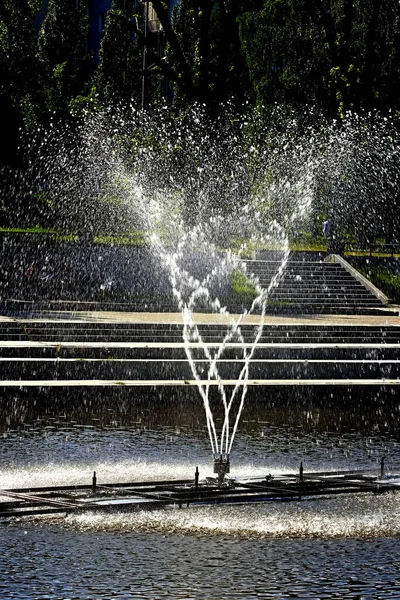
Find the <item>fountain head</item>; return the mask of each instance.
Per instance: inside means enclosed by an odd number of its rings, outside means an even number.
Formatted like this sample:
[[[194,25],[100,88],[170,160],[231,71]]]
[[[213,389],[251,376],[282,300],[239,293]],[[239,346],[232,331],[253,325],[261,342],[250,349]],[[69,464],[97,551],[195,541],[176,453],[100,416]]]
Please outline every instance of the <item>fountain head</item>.
[[[224,483],[225,475],[230,472],[230,459],[229,454],[214,454],[214,471],[218,476],[218,486],[220,486]]]

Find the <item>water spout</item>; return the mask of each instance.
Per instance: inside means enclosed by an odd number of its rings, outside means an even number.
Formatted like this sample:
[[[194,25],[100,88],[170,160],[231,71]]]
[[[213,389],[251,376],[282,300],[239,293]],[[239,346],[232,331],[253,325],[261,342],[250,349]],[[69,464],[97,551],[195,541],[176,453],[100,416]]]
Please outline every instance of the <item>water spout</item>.
[[[217,474],[218,486],[221,487],[224,483],[225,478],[226,474],[230,473],[230,454],[214,454],[214,473]]]

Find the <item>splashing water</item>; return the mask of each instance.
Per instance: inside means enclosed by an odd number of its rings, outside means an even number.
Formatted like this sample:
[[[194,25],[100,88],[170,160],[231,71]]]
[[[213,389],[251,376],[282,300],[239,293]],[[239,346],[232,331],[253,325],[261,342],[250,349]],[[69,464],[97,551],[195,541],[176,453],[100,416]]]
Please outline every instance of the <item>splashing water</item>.
[[[270,139],[264,148],[257,148],[243,132],[252,129],[246,121],[229,127],[229,119],[221,118],[216,123],[206,119],[201,109],[193,109],[189,119],[178,124],[159,113],[151,118],[143,114],[91,116],[71,142],[68,135],[52,135],[41,144],[50,150],[50,157],[41,151],[42,171],[36,178],[44,176],[53,196],[58,202],[61,217],[72,195],[78,194],[82,200],[81,211],[94,198],[113,199],[140,231],[145,241],[158,255],[169,275],[174,295],[183,318],[183,337],[186,355],[204,405],[212,454],[230,454],[246,396],[249,366],[263,331],[268,298],[281,279],[289,256],[288,231],[307,218],[312,204],[314,172],[316,161],[314,147],[298,141],[296,145],[280,143],[285,159],[272,150]],[[219,294],[236,270],[241,272],[254,288],[255,294],[248,308],[243,308],[234,316],[222,305]],[[243,257],[261,249],[273,254],[279,264],[267,287],[263,288],[247,269]],[[215,349],[204,341],[193,315],[200,310],[219,313],[226,324],[226,330]],[[241,347],[240,370],[233,385],[225,387],[219,372],[219,362],[230,343]],[[212,381],[216,384],[224,412],[222,429],[218,437],[209,397]],[[260,315],[253,339],[246,343],[240,327],[245,316],[257,311]],[[197,367],[198,350],[205,357],[208,367],[205,381]],[[97,229],[102,218],[91,218],[90,228]],[[232,413],[235,400],[238,405],[236,415]]]
[[[178,510],[146,512],[133,514],[107,515],[86,514],[68,517],[68,525],[79,530],[124,531],[149,531],[166,533],[201,534],[242,537],[271,538],[288,537],[337,538],[348,537],[373,538],[399,535],[399,500],[397,495],[388,495],[376,497],[358,495],[347,498],[331,498],[320,501],[297,503],[266,503],[262,505],[196,507],[192,511]]]
[[[315,204],[321,213],[321,197],[326,211],[335,205],[336,217],[344,213],[344,203],[350,189],[368,190],[366,171],[374,160],[373,182],[381,181],[398,154],[398,143],[387,135],[387,125],[372,123],[371,117],[347,121],[344,125],[322,123],[304,127],[291,117],[284,122],[276,117],[274,127],[267,127],[258,113],[237,117],[229,112],[211,121],[201,107],[195,107],[179,117],[163,108],[149,115],[134,111],[92,114],[74,130],[61,132],[53,127],[33,147],[29,186],[50,194],[61,228],[89,229],[93,234],[111,227],[118,231],[133,229],[141,241],[152,248],[169,276],[175,299],[182,314],[185,351],[205,409],[207,426],[213,454],[230,454],[246,396],[250,363],[263,332],[270,294],[283,275],[289,256],[289,238],[312,220]],[[235,271],[240,271],[256,291],[249,305],[231,313],[222,300]],[[245,259],[259,250],[272,254],[279,265],[265,288],[247,270]],[[213,346],[205,341],[193,315],[202,311],[218,313],[226,328],[219,343]],[[218,369],[224,352],[231,345],[240,346],[240,369],[233,384],[225,385]],[[218,434],[210,402],[211,385],[217,388],[224,414],[222,428]],[[259,313],[259,321],[252,340],[246,342],[241,327],[246,315]],[[206,378],[198,368],[199,358],[207,359]],[[315,203],[316,189],[320,195]]]
[[[263,330],[267,303],[270,292],[278,283],[283,274],[289,254],[288,241],[281,227],[276,222],[270,225],[270,235],[264,237],[263,242],[281,242],[283,258],[267,289],[263,289],[252,277],[257,296],[253,300],[249,309],[244,309],[240,315],[232,315],[220,302],[218,296],[213,297],[210,291],[215,283],[225,279],[236,268],[246,273],[246,265],[240,258],[242,247],[235,256],[228,250],[221,255],[211,244],[203,228],[196,227],[183,236],[175,252],[164,254],[166,263],[169,269],[172,287],[183,318],[183,335],[186,355],[204,405],[209,436],[213,454],[230,454],[234,437],[236,432],[246,396],[249,365]],[[226,327],[226,332],[216,349],[204,342],[200,329],[194,319],[194,314],[199,307],[209,309],[223,316]],[[242,347],[241,369],[234,384],[228,393],[217,368],[226,348],[229,343],[235,343]],[[186,253],[193,246],[207,248],[207,253],[213,267],[202,280],[193,277],[184,265]],[[219,440],[209,400],[210,384],[212,380],[216,381],[218,390],[224,408],[224,420]],[[253,339],[250,344],[246,344],[240,326],[246,316],[257,309],[260,311],[260,319]],[[200,350],[208,364],[207,379],[203,381],[195,359],[194,349]],[[237,413],[232,429],[230,423],[231,411],[236,397],[240,397]]]

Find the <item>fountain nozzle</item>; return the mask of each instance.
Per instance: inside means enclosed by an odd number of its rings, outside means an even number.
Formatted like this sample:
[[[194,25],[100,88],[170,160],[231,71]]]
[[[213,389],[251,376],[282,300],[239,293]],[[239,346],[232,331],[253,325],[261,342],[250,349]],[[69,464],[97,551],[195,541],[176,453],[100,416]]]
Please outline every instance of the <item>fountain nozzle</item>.
[[[218,486],[220,486],[224,483],[225,475],[230,472],[230,458],[229,454],[214,454],[214,471],[218,476]]]

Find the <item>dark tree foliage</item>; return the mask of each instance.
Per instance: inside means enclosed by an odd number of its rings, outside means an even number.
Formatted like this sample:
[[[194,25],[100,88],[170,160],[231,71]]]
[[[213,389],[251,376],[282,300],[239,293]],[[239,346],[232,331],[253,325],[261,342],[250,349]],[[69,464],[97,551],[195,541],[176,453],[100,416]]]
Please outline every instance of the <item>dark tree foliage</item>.
[[[318,49],[323,45],[322,32],[314,23],[312,12],[305,9],[304,2],[267,1],[263,3],[261,10],[246,12],[239,20],[239,30],[243,48],[246,54],[247,62],[253,93],[258,102],[267,105],[277,102],[297,106],[307,103],[320,105],[327,102],[326,91],[323,84],[324,56]]]
[[[39,33],[38,44],[38,56],[41,67],[41,83],[45,99],[45,107],[47,111],[67,112],[69,102],[83,90],[85,81],[88,76],[88,55],[86,49],[88,30],[88,20],[84,3],[73,0],[50,0],[47,13]]]
[[[177,113],[190,115],[188,108],[197,101],[211,122],[219,121],[218,107],[230,100],[234,115],[245,99],[250,105],[258,105],[264,120],[275,114],[271,108],[278,104],[284,114],[309,115],[303,120],[334,119],[346,128],[346,111],[366,115],[374,112],[400,114],[400,0],[193,0],[179,0],[172,12],[168,0],[113,0],[107,16],[100,54],[100,65],[93,74],[89,67],[87,10],[92,3],[85,0],[49,0],[47,12],[39,33],[33,27],[35,12],[42,9],[42,0],[0,0],[0,108],[3,126],[0,147],[0,178],[2,183],[11,179],[9,199],[24,187],[20,183],[26,175],[26,157],[21,149],[23,134],[47,124],[54,112],[63,125],[66,118],[73,124],[81,108],[90,109],[100,102],[107,107],[135,104],[149,109],[163,95],[173,102]],[[400,228],[395,196],[399,187],[397,151],[386,148],[381,151],[386,157],[387,186],[372,201],[374,170],[377,160],[372,161],[366,181],[361,183],[351,174],[338,167],[336,180],[323,172],[319,183],[320,213],[333,209],[338,227],[352,221],[354,230],[368,239],[379,233],[395,236]],[[146,34],[146,11],[150,8],[155,11],[158,21]],[[177,172],[182,172],[189,163],[185,148],[180,148]],[[375,142],[367,139],[363,130],[355,147],[371,150]],[[369,205],[373,201],[379,220],[368,220]],[[331,199],[343,199],[335,207]],[[0,211],[5,199],[0,197]],[[18,168],[20,179],[14,176]],[[72,126],[72,145],[75,140]]]
[[[134,9],[136,2],[132,0],[113,0],[110,10],[107,15],[104,35],[100,51],[100,63],[95,78],[96,87],[102,102],[108,105],[129,103],[134,98],[138,103],[141,93],[142,74],[141,69],[141,52],[134,34],[137,29],[136,23],[137,15]]]
[[[176,101],[185,103],[195,101],[206,104],[210,107],[218,105],[226,100],[235,99],[242,101],[247,89],[248,80],[243,51],[242,53],[236,20],[244,12],[244,3],[233,0],[202,0],[198,3],[191,0],[181,0],[174,9],[171,21],[169,17],[167,2],[160,0],[155,0],[152,4],[159,18],[164,31],[166,50],[166,62],[161,67],[169,79]],[[246,6],[253,6],[250,1]]]
[[[36,38],[33,26],[35,11],[38,7],[38,2],[23,0],[0,0],[0,111],[2,122],[2,133],[0,145],[0,165],[20,166],[22,158],[18,151],[21,129],[34,127],[39,96],[37,82]]]
[[[247,11],[239,20],[240,37],[246,56],[251,83],[257,101],[268,105],[274,102],[285,102],[296,108],[309,104],[319,107],[326,114],[332,116],[342,115],[348,110],[398,108],[399,104],[400,82],[400,49],[399,42],[400,4],[395,0],[266,0],[260,10]]]

